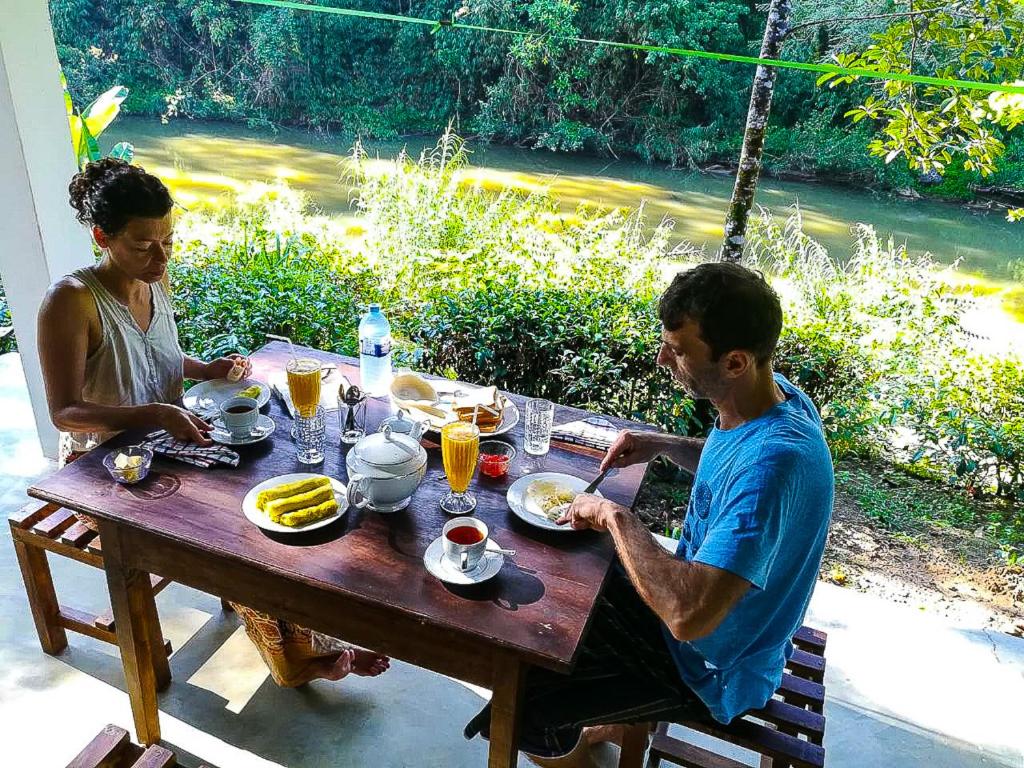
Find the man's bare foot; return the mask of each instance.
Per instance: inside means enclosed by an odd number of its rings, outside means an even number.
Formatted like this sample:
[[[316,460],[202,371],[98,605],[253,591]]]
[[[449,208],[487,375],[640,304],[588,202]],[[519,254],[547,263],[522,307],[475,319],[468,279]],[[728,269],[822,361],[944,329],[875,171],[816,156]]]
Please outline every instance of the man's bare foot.
[[[351,666],[351,671],[357,675],[370,677],[379,675],[388,670],[390,663],[390,659],[386,656],[380,655],[370,651],[356,648],[350,650],[354,654]]]
[[[602,743],[612,743],[621,747],[624,734],[624,726],[620,725],[602,725],[584,728],[582,741],[586,741],[591,746]]]
[[[586,737],[586,729],[584,734],[570,753],[556,758],[548,758],[527,754],[528,760],[541,768],[596,768],[590,752],[590,745]]]

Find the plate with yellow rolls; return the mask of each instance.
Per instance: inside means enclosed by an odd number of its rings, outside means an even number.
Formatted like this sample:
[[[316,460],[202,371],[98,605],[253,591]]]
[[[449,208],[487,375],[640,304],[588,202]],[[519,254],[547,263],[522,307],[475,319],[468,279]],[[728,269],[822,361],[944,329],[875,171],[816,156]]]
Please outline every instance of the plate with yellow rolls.
[[[292,473],[274,477],[260,483],[248,491],[242,502],[242,510],[247,519],[264,530],[279,533],[293,533],[306,532],[327,526],[344,515],[348,505],[345,485],[336,479],[314,473]]]

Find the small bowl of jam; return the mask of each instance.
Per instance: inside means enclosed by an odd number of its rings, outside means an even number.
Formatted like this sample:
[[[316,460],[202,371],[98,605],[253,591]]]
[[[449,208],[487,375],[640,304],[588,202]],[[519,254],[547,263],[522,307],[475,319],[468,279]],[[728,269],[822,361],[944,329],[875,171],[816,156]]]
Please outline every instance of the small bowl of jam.
[[[510,465],[516,454],[516,450],[511,444],[498,440],[485,440],[480,443],[479,454],[479,462],[480,472],[487,477],[498,478],[506,476]]]

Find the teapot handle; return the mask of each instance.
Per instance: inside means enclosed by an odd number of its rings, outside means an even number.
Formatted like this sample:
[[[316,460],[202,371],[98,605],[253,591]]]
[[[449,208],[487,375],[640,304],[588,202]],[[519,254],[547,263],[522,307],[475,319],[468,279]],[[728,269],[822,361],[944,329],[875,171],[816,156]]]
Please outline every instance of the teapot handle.
[[[427,431],[427,429],[429,422],[425,420],[414,420],[410,435],[414,440],[419,441]]]
[[[365,479],[364,475],[352,474],[349,478],[349,483],[347,487],[347,498],[349,505],[356,509],[362,509],[368,506],[369,502],[361,488]]]

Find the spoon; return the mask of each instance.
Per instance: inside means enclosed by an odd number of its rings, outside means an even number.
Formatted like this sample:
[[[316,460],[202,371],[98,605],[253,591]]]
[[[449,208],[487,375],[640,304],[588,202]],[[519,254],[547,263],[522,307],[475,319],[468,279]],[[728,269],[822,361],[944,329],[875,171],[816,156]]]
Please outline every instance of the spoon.
[[[516,550],[503,548],[496,545],[491,546],[489,545],[486,550],[488,552],[496,553],[513,558],[515,557],[517,553]]]

